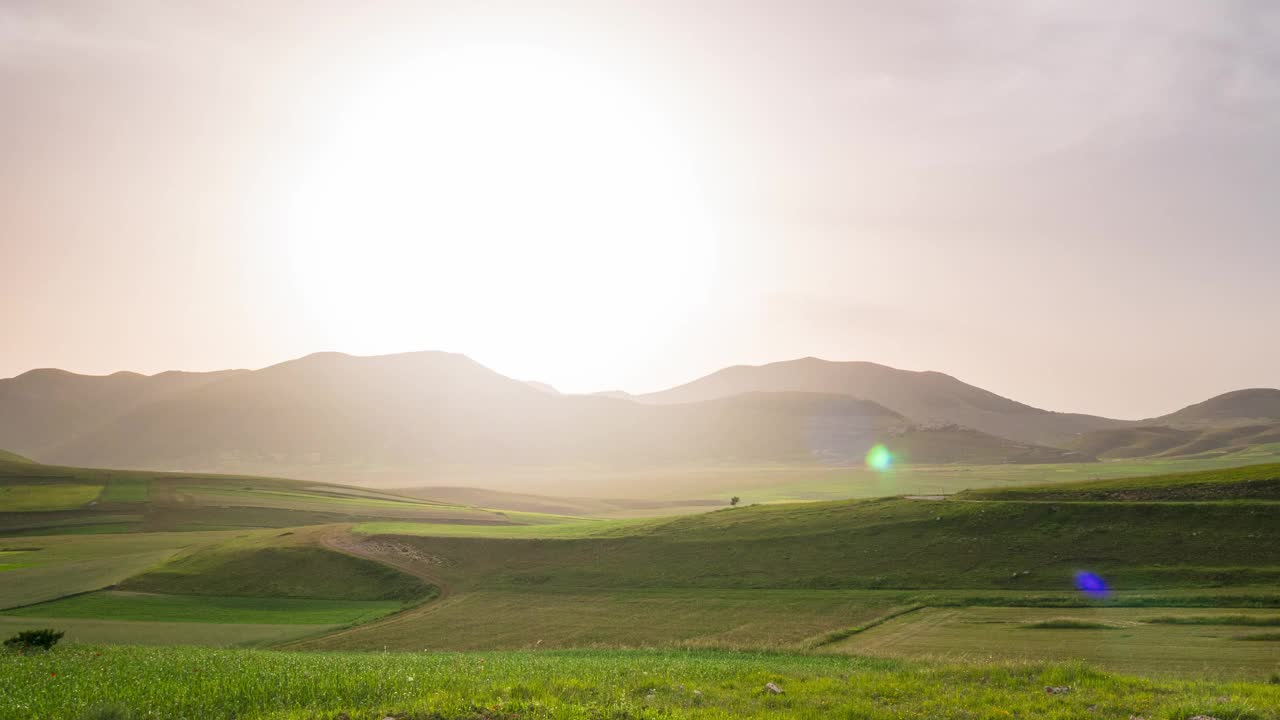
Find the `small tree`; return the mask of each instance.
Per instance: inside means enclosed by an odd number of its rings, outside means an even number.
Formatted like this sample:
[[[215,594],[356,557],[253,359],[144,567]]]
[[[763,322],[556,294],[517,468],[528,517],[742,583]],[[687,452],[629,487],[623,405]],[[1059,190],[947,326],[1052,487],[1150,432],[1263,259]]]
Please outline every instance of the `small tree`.
[[[736,506],[740,503],[740,498],[737,496],[733,496],[730,501],[730,505],[732,506]]]
[[[31,630],[21,632],[5,641],[3,646],[20,651],[41,650],[50,650],[64,636],[64,632],[47,629]]]

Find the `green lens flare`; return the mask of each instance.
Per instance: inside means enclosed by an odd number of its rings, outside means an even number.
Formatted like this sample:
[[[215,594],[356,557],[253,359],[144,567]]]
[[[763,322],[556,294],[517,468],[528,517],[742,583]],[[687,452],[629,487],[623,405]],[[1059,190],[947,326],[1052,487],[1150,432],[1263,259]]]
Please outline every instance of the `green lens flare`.
[[[866,456],[866,462],[867,466],[873,469],[883,471],[888,469],[892,465],[893,459],[892,453],[882,444],[877,444],[869,450]]]

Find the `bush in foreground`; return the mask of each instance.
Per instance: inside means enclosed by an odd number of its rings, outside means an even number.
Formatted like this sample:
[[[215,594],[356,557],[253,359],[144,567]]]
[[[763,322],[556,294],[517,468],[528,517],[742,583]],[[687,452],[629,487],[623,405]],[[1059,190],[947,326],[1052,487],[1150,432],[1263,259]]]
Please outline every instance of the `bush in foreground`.
[[[1262,675],[1253,683],[1147,680],[1102,673],[1077,664],[986,664],[946,665],[851,657],[696,651],[609,651],[438,653],[297,653],[274,651],[79,646],[50,653],[0,656],[0,717],[112,720],[123,717],[265,720],[326,720],[345,714],[352,720],[377,720],[381,718],[451,720],[489,718],[612,720],[703,718],[862,718],[866,719],[1107,718],[1139,716],[1153,720],[1182,720],[1197,715],[1236,720],[1280,720],[1280,686],[1266,684]],[[119,715],[102,714],[114,702]],[[783,692],[767,691],[770,682]]]
[[[16,635],[4,641],[4,647],[20,651],[49,650],[53,648],[66,633],[47,628],[20,632]]]

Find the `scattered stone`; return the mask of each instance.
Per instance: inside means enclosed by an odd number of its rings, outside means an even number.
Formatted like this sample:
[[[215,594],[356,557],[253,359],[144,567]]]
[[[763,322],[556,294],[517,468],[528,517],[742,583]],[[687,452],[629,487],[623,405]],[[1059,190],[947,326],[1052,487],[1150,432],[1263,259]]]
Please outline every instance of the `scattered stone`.
[[[1147,718],[1143,716],[1137,715],[1131,715],[1128,720],[1147,720]]]
[[[1068,686],[1045,686],[1045,692],[1052,695],[1065,694],[1071,692],[1072,688]]]
[[[1189,720],[1218,720],[1218,718],[1206,715],[1197,715],[1190,718]]]
[[[764,686],[766,691],[772,694],[781,694],[784,692],[781,687],[771,681]]]
[[[700,697],[704,694],[699,690],[694,690],[693,693],[696,696]]]

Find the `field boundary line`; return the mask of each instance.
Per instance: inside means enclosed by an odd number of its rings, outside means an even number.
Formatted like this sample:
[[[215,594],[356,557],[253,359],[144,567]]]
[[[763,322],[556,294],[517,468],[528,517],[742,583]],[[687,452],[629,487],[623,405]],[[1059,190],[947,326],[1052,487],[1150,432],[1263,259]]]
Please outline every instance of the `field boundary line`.
[[[892,610],[861,625],[849,627],[829,632],[802,642],[801,647],[812,650],[836,643],[847,638],[878,626],[895,618],[927,608],[927,605],[919,604],[914,604]]]

